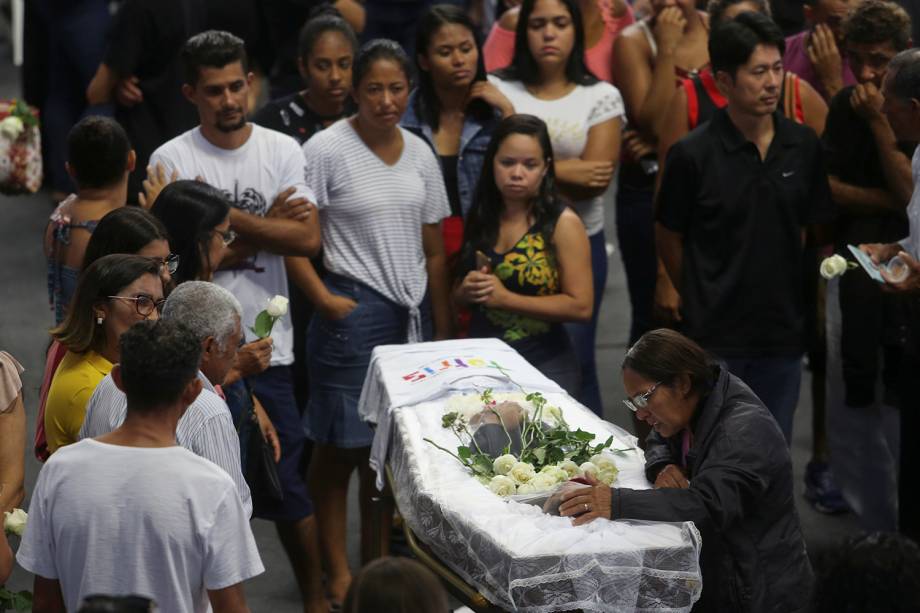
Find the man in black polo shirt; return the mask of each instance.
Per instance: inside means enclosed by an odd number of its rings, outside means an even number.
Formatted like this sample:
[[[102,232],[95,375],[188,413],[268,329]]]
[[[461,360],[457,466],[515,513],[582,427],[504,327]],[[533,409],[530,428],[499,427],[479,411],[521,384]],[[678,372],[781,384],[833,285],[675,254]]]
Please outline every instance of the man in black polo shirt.
[[[828,282],[826,298],[828,443],[833,474],[865,531],[895,531],[897,524],[898,383],[904,340],[903,296],[882,291],[881,285],[859,270]],[[910,158],[917,143],[899,143],[881,108],[883,99],[880,92],[890,62],[898,52],[910,46],[911,29],[909,16],[897,3],[881,0],[865,0],[850,12],[842,27],[845,51],[859,85],[842,89],[831,101],[824,137],[831,194],[839,209],[836,224],[836,252],[848,257],[847,244],[894,242],[909,234],[905,211],[912,189]],[[806,468],[806,494],[820,510],[831,501],[816,474],[814,462]]]
[[[710,120],[676,143],[669,152],[658,200],[656,235],[659,254],[682,299],[683,332],[723,360],[731,371],[747,383],[770,409],[789,442],[794,412],[798,400],[804,339],[803,248],[806,226],[833,221],[833,209],[819,141],[814,132],[783,117],[777,110],[783,77],[782,54],[785,46],[782,32],[767,16],[747,12],[713,29],[708,48],[715,78],[729,103]]]

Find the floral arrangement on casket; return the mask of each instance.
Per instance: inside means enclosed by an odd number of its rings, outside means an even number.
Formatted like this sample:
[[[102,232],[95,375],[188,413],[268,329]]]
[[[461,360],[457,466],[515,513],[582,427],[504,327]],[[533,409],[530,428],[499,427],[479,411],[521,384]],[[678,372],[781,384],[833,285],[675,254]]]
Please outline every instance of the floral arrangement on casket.
[[[610,450],[614,440],[612,436],[602,443],[594,444],[595,434],[579,429],[572,430],[559,407],[548,405],[544,396],[538,392],[506,395],[506,400],[498,401],[490,387],[479,394],[476,412],[469,418],[462,409],[447,412],[442,419],[442,426],[452,432],[460,443],[455,453],[428,438],[422,439],[458,460],[472,475],[495,494],[503,497],[538,494],[551,491],[568,480],[589,477],[610,486],[616,480],[618,469],[611,454],[629,451],[635,448]],[[496,446],[493,438],[489,445],[480,435],[487,424],[501,432],[503,444]]]

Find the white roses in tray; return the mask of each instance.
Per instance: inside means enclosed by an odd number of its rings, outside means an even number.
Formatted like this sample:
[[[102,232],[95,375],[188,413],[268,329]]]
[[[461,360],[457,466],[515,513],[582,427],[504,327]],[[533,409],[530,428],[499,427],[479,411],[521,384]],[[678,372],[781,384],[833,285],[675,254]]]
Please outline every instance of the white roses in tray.
[[[458,410],[449,412],[442,417],[442,426],[452,431],[461,443],[455,453],[426,438],[426,441],[457,459],[473,476],[494,493],[502,497],[537,494],[553,490],[560,484],[574,478],[593,478],[609,486],[616,480],[618,469],[612,456],[608,452],[613,442],[613,436],[599,444],[592,444],[596,435],[579,429],[573,430],[566,421],[561,408],[547,405],[545,398],[539,393],[526,394],[525,401],[533,406],[532,412],[515,402],[496,402],[490,389],[480,394],[480,410],[471,417]],[[484,452],[472,431],[485,422],[499,426],[508,443],[497,454]],[[630,449],[613,450],[614,453],[629,451]]]

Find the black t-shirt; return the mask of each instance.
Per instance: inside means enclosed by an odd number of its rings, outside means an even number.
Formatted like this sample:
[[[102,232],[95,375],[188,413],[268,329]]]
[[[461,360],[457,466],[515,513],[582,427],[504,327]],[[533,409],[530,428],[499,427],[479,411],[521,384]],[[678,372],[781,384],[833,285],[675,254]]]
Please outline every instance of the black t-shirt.
[[[701,126],[676,143],[669,152],[658,201],[657,222],[684,237],[681,288],[685,333],[711,352],[728,357],[797,354],[803,349],[803,258],[802,229],[809,224],[833,222],[834,213],[820,142],[811,129],[794,123],[778,113],[774,114],[775,135],[763,162],[755,145],[744,138],[723,109],[716,112],[711,121]]]
[[[267,128],[275,130],[291,136],[297,140],[301,145],[318,132],[326,127],[324,123],[334,121],[352,114],[354,108],[349,101],[342,115],[331,117],[324,117],[311,110],[301,93],[296,93],[268,102],[251,117],[253,122]]]
[[[109,30],[107,50],[103,62],[121,78],[137,76],[144,100],[131,108],[116,106],[115,116],[125,129],[138,156],[136,171],[132,173],[129,194],[134,198],[146,173],[147,162],[153,151],[168,140],[197,125],[198,119],[195,107],[182,96],[181,87],[184,80],[179,54],[182,46],[190,36],[205,29],[207,25],[207,6],[205,0],[126,0],[116,14]]]
[[[861,187],[886,189],[888,185],[882,167],[875,139],[868,124],[849,104],[854,87],[845,87],[830,102],[825,131],[822,138],[826,154],[827,172],[845,183]],[[905,214],[889,210],[877,210],[870,212],[855,214],[841,207],[838,211],[836,239],[840,247],[848,243],[895,242],[908,234],[909,229]],[[916,143],[900,143],[899,148],[910,161]]]

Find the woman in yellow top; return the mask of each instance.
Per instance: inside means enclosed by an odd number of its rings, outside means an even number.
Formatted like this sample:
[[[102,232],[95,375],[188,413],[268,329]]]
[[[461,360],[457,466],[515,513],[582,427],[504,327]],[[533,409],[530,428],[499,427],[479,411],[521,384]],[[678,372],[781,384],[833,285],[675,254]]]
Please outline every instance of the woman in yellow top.
[[[163,302],[163,286],[160,274],[161,262],[153,258],[136,255],[114,254],[100,258],[84,271],[79,281],[64,323],[51,331],[51,335],[68,350],[53,378],[47,400],[44,421],[49,452],[54,453],[59,447],[75,442],[84,419],[86,406],[96,387],[119,359],[119,339],[122,333],[138,321],[157,318]]]

